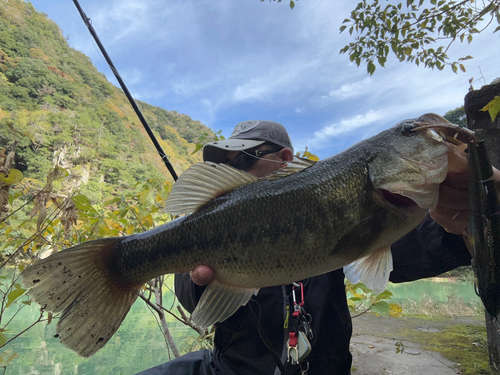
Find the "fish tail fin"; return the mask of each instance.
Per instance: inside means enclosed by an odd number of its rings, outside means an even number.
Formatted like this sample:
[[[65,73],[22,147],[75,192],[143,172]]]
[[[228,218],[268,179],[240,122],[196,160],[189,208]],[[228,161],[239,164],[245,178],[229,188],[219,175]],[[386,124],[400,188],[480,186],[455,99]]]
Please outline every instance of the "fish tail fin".
[[[62,314],[57,325],[57,332],[62,344],[84,357],[89,357],[102,348],[115,333],[139,294],[141,286],[124,286],[114,281],[106,265],[106,261],[114,248],[121,242],[122,238],[109,238],[87,242],[59,252],[37,262],[22,272],[24,288],[29,289],[28,294],[47,311]]]

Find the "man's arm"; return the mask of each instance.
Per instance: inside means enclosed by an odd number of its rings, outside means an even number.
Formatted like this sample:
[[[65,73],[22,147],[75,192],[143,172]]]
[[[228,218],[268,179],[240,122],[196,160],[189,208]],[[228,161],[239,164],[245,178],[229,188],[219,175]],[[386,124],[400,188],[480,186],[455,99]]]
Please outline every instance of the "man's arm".
[[[470,265],[471,256],[461,235],[457,235],[447,232],[443,227],[439,225],[428,215],[423,222],[415,229],[395,243],[391,247],[394,269],[391,273],[390,277],[390,281],[396,283],[416,280],[429,277],[433,277],[461,266]]]

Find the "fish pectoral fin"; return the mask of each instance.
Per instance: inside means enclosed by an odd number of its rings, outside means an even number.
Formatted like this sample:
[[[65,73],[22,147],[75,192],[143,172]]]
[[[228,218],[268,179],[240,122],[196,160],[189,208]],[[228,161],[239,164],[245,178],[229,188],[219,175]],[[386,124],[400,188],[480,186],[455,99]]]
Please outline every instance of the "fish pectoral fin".
[[[173,215],[178,215],[190,213],[195,211],[214,198],[233,190],[238,187],[251,184],[260,180],[258,178],[247,172],[239,170],[233,167],[222,164],[218,164],[209,162],[194,164],[181,174],[173,187],[165,203],[165,210]]]
[[[345,276],[350,283],[355,284],[361,282],[378,294],[382,292],[386,289],[391,271],[393,270],[393,265],[392,254],[389,245],[378,249],[369,255],[359,259],[348,265],[343,267]]]
[[[248,289],[233,287],[213,280],[204,291],[192,315],[192,320],[198,325],[206,327],[218,322],[221,322],[233,315],[240,307],[246,305],[252,296],[259,289]]]

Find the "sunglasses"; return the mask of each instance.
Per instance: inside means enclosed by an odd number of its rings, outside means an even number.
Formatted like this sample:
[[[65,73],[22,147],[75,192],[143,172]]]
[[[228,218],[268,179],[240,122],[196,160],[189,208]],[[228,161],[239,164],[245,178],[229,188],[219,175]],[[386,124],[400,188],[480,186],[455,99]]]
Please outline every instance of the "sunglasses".
[[[240,170],[246,170],[252,166],[257,160],[263,156],[281,151],[282,148],[278,149],[264,150],[242,151],[231,161],[229,165]]]

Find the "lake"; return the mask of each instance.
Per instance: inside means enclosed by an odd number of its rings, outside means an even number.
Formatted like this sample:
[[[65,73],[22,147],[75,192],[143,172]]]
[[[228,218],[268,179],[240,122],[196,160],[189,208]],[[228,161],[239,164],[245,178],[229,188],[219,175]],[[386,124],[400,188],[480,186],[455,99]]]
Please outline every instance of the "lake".
[[[56,321],[49,325],[45,323],[40,323],[3,349],[18,352],[19,356],[7,367],[6,375],[71,374],[121,374],[126,375],[133,374],[169,360],[164,339],[157,325],[155,317],[142,300],[138,300],[132,307],[128,315],[122,325],[106,346],[90,358],[83,358],[59,344],[59,339],[55,338]],[[397,284],[390,284],[388,288],[395,295],[394,300],[401,303],[410,298],[418,301],[426,294],[431,296],[436,302],[446,302],[448,294],[455,293],[461,297],[467,303],[477,303],[478,299],[471,284],[462,282],[438,282],[430,280],[420,280],[411,283]],[[190,335],[197,336],[196,332],[167,315],[167,321],[172,334],[179,346],[179,350],[186,350],[186,345],[180,344],[184,338]],[[17,328],[25,327],[38,318],[38,305],[34,304],[22,310],[22,316],[17,318]],[[173,302],[173,296],[165,305]],[[14,324],[11,329],[16,332]]]
[[[462,298],[465,303],[470,304],[475,304],[480,302],[480,298],[475,294],[474,286],[470,283],[462,281],[443,281],[447,279],[423,279],[408,283],[400,283],[396,284],[390,283],[387,289],[391,291],[394,295],[393,299],[399,303],[402,303],[410,299],[418,301],[422,299],[427,293],[435,302],[447,302],[448,296],[453,293]]]

